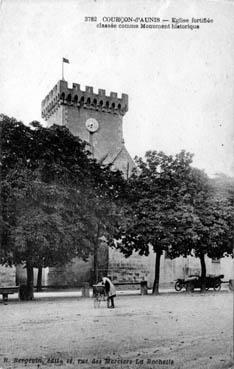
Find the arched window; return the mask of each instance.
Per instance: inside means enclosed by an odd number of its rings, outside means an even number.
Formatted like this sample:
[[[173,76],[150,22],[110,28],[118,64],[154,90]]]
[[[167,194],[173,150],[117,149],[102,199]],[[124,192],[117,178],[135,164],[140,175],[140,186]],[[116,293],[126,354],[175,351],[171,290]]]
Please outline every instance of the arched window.
[[[60,96],[60,97],[64,103],[65,97],[65,93],[63,92]]]
[[[118,104],[118,110],[121,110],[121,104]]]
[[[103,100],[101,100],[99,104],[101,108],[103,105]]]
[[[90,105],[91,101],[91,100],[92,99],[88,98],[86,103],[88,104],[86,105]]]
[[[80,104],[83,105],[84,103],[84,96],[82,96],[80,100]]]
[[[106,101],[106,107],[108,110],[109,106],[109,101]]]
[[[112,103],[111,108],[114,109],[115,109],[115,103]]]
[[[78,102],[78,96],[76,94],[74,98],[74,103],[77,104]]]
[[[96,106],[97,104],[97,99],[94,99],[93,101],[93,105]]]
[[[71,95],[70,93],[67,97],[67,102],[70,103],[71,101]]]

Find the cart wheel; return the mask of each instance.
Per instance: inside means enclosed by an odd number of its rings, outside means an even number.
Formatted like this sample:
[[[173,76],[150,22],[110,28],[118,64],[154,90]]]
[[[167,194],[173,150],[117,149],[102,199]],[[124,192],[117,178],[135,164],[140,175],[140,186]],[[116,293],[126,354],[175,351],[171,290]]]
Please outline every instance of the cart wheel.
[[[175,284],[175,290],[177,291],[181,291],[181,290],[183,286],[181,282],[179,281],[178,280]]]
[[[220,291],[221,287],[221,282],[217,282],[214,287],[213,286],[214,291]]]

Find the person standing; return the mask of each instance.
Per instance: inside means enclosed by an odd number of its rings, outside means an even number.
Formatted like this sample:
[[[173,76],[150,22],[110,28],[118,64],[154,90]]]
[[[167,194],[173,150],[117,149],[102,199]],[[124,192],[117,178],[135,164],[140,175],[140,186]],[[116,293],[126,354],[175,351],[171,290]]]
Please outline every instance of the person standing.
[[[107,297],[107,307],[110,308],[114,308],[114,297],[116,297],[116,291],[115,287],[111,281],[110,278],[106,277],[103,277],[102,279],[105,289],[105,290]]]

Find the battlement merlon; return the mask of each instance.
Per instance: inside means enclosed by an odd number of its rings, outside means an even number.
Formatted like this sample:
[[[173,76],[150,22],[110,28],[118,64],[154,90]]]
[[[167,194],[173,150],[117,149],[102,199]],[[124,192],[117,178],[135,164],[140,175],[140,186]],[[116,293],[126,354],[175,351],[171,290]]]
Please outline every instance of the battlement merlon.
[[[103,89],[98,89],[98,93],[93,93],[93,87],[89,86],[85,86],[85,91],[80,90],[80,84],[73,83],[72,88],[68,88],[68,81],[60,80],[43,100],[41,104],[41,113],[43,118],[47,120],[54,112],[61,105],[67,105],[76,106],[80,108],[103,111],[112,114],[119,114],[123,116],[128,110],[128,94],[122,94],[120,99],[116,92],[111,92],[109,97],[106,95],[106,91]]]

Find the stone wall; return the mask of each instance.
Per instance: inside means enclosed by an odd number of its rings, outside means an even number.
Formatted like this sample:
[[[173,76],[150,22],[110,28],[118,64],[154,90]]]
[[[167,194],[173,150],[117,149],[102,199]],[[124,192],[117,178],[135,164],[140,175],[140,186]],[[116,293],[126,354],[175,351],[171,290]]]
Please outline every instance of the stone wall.
[[[92,258],[85,262],[77,258],[69,263],[63,266],[59,267],[49,268],[47,280],[47,286],[63,286],[76,287],[80,286],[85,282],[90,282],[91,278]]]
[[[16,284],[16,269],[17,268],[13,267],[0,266],[0,287],[2,287],[15,286]]]
[[[81,286],[85,283],[89,283],[91,285],[95,283],[94,268],[93,256],[92,254],[86,262],[78,258],[74,258],[71,262],[63,266],[53,268],[49,268],[47,279],[47,285],[52,286],[65,286],[76,287]],[[98,249],[98,279],[101,280],[101,277],[107,274],[108,268],[108,248],[104,242],[100,242]]]
[[[56,111],[55,111],[53,115],[51,115],[48,121],[49,125],[50,126],[54,124],[60,125],[64,125],[65,117],[65,106],[61,105],[60,105]]]
[[[155,271],[155,253],[151,250],[149,256],[140,256],[135,253],[128,258],[125,258],[119,251],[111,249],[109,253],[109,274],[115,282],[132,282],[144,280],[147,280],[149,288],[153,286]],[[200,259],[190,256],[186,258],[180,257],[172,260],[166,257],[165,253],[162,254],[160,262],[160,287],[166,287],[173,286],[177,278],[186,278],[190,275],[201,275]],[[225,257],[215,262],[207,256],[205,259],[206,263],[207,275],[216,275],[223,274],[225,282],[233,277],[233,259],[230,257]]]
[[[80,108],[74,106],[60,105],[60,106],[53,115],[51,115],[47,121],[49,125],[55,124],[64,125],[70,130],[72,134],[79,137],[83,140],[90,144],[92,142],[94,157],[100,160],[106,158],[108,154],[118,152],[121,148],[123,144],[122,125],[122,115],[113,115],[106,112],[102,112],[88,109]],[[98,130],[94,133],[89,133],[85,125],[87,119],[92,118],[97,120],[99,124]]]

